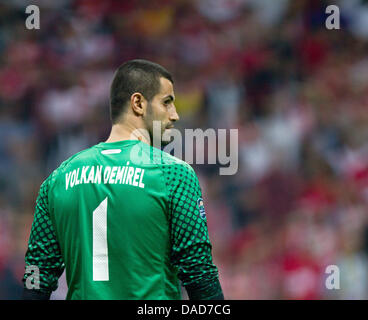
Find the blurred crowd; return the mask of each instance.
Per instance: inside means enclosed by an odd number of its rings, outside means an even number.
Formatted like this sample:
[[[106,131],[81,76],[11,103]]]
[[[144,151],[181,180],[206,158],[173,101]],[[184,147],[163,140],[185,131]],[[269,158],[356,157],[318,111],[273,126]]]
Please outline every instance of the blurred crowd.
[[[340,30],[327,30],[325,8],[332,2],[321,0],[152,0],[112,1],[84,0],[32,1],[41,8],[40,30],[26,30],[25,25],[27,0],[0,1],[0,299],[16,299],[21,293],[25,252],[33,216],[35,200],[42,181],[64,160],[73,154],[106,139],[109,132],[109,88],[114,70],[124,61],[135,58],[144,58],[160,63],[173,73],[177,108],[181,118],[178,128],[237,128],[239,132],[239,170],[235,176],[219,176],[217,165],[194,165],[203,191],[214,258],[226,299],[368,299],[368,56],[368,0],[334,0],[340,10]],[[329,274],[325,270],[330,265],[339,266],[339,290],[326,289]],[[66,287],[63,277],[53,299],[65,299]]]

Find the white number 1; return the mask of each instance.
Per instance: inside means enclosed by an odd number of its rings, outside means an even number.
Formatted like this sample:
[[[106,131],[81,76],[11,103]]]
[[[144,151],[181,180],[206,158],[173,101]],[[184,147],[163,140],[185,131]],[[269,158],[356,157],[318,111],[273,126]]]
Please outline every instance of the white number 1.
[[[107,235],[107,196],[93,212],[93,281],[109,281],[108,258]]]

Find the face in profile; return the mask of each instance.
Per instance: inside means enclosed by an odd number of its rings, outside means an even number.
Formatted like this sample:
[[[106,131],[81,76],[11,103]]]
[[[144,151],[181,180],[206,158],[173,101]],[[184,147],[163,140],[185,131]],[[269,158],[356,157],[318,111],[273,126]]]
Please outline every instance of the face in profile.
[[[154,138],[154,134],[160,134],[161,143],[163,146],[168,144],[172,139],[170,136],[170,130],[174,127],[174,123],[179,120],[179,116],[178,116],[174,102],[175,97],[172,82],[166,78],[160,77],[160,88],[159,93],[154,96],[150,102],[148,102],[146,114],[144,118],[147,129],[149,133],[152,145],[155,141]]]

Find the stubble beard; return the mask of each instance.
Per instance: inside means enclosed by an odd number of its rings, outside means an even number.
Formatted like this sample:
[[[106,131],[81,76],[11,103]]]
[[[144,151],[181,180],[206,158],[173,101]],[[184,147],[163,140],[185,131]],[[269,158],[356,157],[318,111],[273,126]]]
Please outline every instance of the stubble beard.
[[[151,146],[158,147],[160,147],[155,145],[159,142],[161,144],[161,148],[164,147],[170,143],[173,139],[173,137],[165,137],[166,124],[165,126],[162,122],[162,121],[153,119],[152,108],[152,107],[151,103],[148,103],[147,110],[147,117],[146,122],[147,130],[149,134],[150,142]],[[159,122],[160,126],[159,130],[157,130],[157,126],[155,129],[154,121]],[[155,134],[160,136],[159,137],[160,141],[157,141],[157,136],[155,136]]]

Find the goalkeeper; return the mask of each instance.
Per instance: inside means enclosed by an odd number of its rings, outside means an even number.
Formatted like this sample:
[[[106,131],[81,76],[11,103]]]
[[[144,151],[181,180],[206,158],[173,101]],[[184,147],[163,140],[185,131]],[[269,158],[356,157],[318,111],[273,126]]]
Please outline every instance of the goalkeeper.
[[[170,141],[165,140],[174,124],[179,118],[174,103],[173,81],[169,72],[160,65],[144,60],[132,60],[125,63],[116,71],[110,90],[110,108],[112,127],[108,140],[74,155],[62,163],[42,184],[36,203],[34,218],[25,259],[27,268],[23,278],[24,284],[23,299],[49,299],[52,292],[57,289],[58,280],[65,268],[68,287],[67,299],[181,299],[181,281],[191,300],[224,299],[218,276],[218,271],[212,260],[211,248],[201,190],[194,170],[186,163],[152,146],[154,121],[161,124],[160,136],[163,144]],[[37,284],[30,281],[37,274],[27,273],[30,267],[39,271]]]

